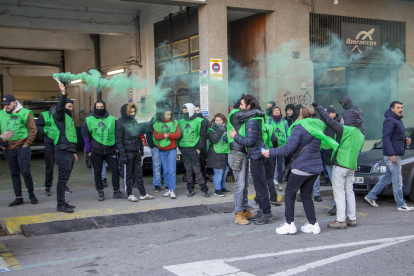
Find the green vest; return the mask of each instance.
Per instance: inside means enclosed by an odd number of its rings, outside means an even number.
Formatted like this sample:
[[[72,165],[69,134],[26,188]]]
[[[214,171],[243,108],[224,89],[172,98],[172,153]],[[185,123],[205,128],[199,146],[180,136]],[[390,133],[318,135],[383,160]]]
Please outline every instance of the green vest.
[[[158,145],[158,140],[155,139],[153,134],[152,133],[152,138],[154,145]],[[156,120],[156,116],[153,116],[153,121],[155,124]]]
[[[77,139],[76,130],[74,123],[74,120],[69,115],[65,114],[65,135],[68,141],[72,143],[77,143]],[[51,121],[52,129],[55,136],[54,145],[57,145],[58,142],[60,137],[60,131],[57,126],[52,116]]]
[[[217,143],[213,145],[213,150],[218,154],[225,154],[229,153],[230,149],[230,144],[228,142],[224,142],[221,138],[220,141]],[[208,134],[211,131],[215,132],[212,128],[208,129]],[[210,145],[210,141],[208,144],[208,148]]]
[[[243,136],[241,137],[246,137],[246,133],[245,126],[248,121],[253,120],[257,120],[259,124],[260,126],[261,124],[262,139],[265,143],[266,146],[271,143],[270,138],[271,140],[271,131],[269,136],[268,131],[264,123],[263,117],[254,117],[244,122],[239,131],[239,135]],[[269,150],[271,148],[270,146]],[[247,148],[246,149],[247,151]]]
[[[265,124],[266,132],[266,134],[263,140],[267,147],[269,149],[273,148],[273,145],[271,141],[272,134],[274,131],[273,127],[271,125],[267,124]]]
[[[190,121],[186,121],[185,119],[181,119],[179,122],[180,127],[182,134],[181,141],[180,139],[179,146],[182,147],[194,147],[198,142],[200,138],[201,123],[205,120],[201,118],[198,117]]]
[[[41,113],[43,116],[45,123],[44,127],[44,131],[48,138],[52,139],[50,140],[55,140],[56,137],[55,136],[52,128],[51,121],[53,120],[49,112],[50,111],[46,111]]]
[[[99,143],[106,146],[115,146],[115,124],[116,120],[114,116],[109,116],[105,118],[97,118],[93,116],[86,117],[86,122],[88,129],[91,134],[93,139],[94,139]]]
[[[154,123],[153,127],[156,132],[160,134],[163,133],[175,133],[176,130],[178,125],[178,121],[174,120],[166,123],[157,121]],[[162,140],[156,140],[154,137],[155,143],[155,145],[165,148],[171,144],[171,141],[167,138],[166,138]]]
[[[241,111],[241,109],[233,109],[230,113],[228,117],[227,134],[227,136],[229,144],[230,144],[235,141],[234,140],[234,139],[230,137],[229,131],[231,131],[229,130],[235,131],[235,130],[231,122],[231,119],[234,114],[235,113],[239,111]]]
[[[9,141],[18,140],[29,138],[28,137],[29,132],[27,126],[27,122],[30,112],[34,118],[33,111],[23,108],[17,113],[7,113],[4,109],[0,111],[0,115],[1,133],[9,129],[9,131],[14,131],[14,136]]]
[[[266,121],[267,123],[267,125],[271,125],[278,140],[278,145],[279,147],[285,145],[287,142],[286,123],[283,118],[278,124],[272,119],[270,119]]]
[[[364,144],[365,138],[364,136],[358,128],[344,125],[343,134],[338,148],[336,157],[337,163],[341,166],[352,170],[356,170],[357,166],[357,160],[359,153],[362,148]],[[333,153],[331,161],[334,157]]]

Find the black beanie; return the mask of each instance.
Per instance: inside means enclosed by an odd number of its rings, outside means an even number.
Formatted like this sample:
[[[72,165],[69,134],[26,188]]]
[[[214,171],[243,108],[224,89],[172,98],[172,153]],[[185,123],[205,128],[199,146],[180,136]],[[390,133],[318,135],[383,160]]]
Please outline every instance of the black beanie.
[[[331,113],[336,113],[336,111],[334,107],[329,106],[329,107],[326,108],[326,110],[328,114]]]

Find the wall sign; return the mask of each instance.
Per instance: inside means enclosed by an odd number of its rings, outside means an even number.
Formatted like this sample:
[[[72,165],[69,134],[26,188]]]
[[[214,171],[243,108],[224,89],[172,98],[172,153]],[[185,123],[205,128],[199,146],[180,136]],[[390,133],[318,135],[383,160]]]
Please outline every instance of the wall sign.
[[[200,108],[202,115],[206,117],[209,116],[209,110],[208,91],[208,78],[207,71],[201,71],[199,72],[200,86]]]
[[[378,25],[370,25],[350,23],[341,22],[341,38],[345,44],[344,50],[346,55],[354,55],[363,57],[368,58],[380,58],[381,40],[381,27]]]
[[[222,79],[222,59],[210,59],[210,80],[215,81],[221,81]]]

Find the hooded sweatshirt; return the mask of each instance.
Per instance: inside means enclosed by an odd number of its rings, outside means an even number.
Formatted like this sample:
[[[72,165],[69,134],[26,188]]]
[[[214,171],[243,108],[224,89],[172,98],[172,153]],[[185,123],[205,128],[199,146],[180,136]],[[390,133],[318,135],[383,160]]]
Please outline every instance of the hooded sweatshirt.
[[[5,146],[7,149],[12,150],[18,149],[23,146],[25,147],[29,147],[32,143],[36,137],[37,131],[36,123],[35,122],[32,114],[30,111],[26,124],[26,126],[29,132],[28,137],[24,139],[10,141],[10,139]],[[21,104],[16,100],[17,104],[16,108],[11,112],[14,113],[19,113],[22,108],[23,108]],[[0,147],[3,142],[4,141],[0,140]],[[0,128],[1,130],[1,126],[0,124]]]
[[[140,132],[138,122],[133,117],[129,116],[131,108],[133,107],[137,110],[134,103],[130,103],[128,104],[124,104],[121,108],[121,118],[119,118],[116,124],[116,130],[115,134],[116,144],[119,152],[121,156],[127,156],[127,152],[136,153],[141,153],[142,156],[144,152],[143,144],[140,136]]]
[[[107,146],[100,143],[93,138],[91,133],[87,124],[87,120],[86,119],[82,127],[85,125],[84,130],[84,132],[85,152],[88,153],[93,151],[94,153],[102,156],[109,155],[115,153],[116,144],[112,146]],[[98,119],[102,119],[107,118],[110,116],[106,108],[106,104],[103,100],[99,100],[95,103],[93,111],[88,117],[92,116]],[[104,105],[104,109],[96,109],[96,105],[97,103],[101,103]],[[115,122],[115,126],[116,128],[116,124]]]
[[[352,100],[349,96],[344,96],[340,98],[340,103],[345,103],[342,106],[344,110],[348,110],[352,109],[356,111],[358,113],[360,121],[360,125],[356,127],[361,131],[361,132],[364,136],[366,135],[365,128],[363,112],[361,108],[357,105],[354,104]],[[342,117],[344,117],[343,114]]]
[[[283,118],[287,121],[289,127],[295,122],[298,117],[298,116],[295,105],[293,104],[288,104],[285,109],[286,115],[287,116]],[[288,117],[287,113],[287,109],[289,109],[289,108],[293,110],[293,112],[292,116]]]

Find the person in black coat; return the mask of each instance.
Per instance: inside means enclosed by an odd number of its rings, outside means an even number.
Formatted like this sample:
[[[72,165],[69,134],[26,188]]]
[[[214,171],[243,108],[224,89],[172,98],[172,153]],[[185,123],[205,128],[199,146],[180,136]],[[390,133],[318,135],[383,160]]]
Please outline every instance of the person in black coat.
[[[250,219],[255,221],[255,225],[262,225],[273,219],[270,202],[266,179],[265,164],[266,160],[261,153],[261,149],[266,149],[262,135],[262,127],[264,123],[263,119],[265,115],[256,99],[251,95],[242,95],[240,107],[241,110],[255,110],[256,114],[255,118],[244,122],[245,136],[240,135],[240,130],[238,135],[235,131],[229,131],[230,137],[234,139],[239,144],[247,148],[250,161],[250,168],[256,193],[259,197],[260,201],[259,208],[255,216]]]
[[[144,154],[144,150],[142,141],[140,137],[138,122],[135,120],[136,108],[135,103],[130,103],[128,104],[124,104],[121,108],[121,118],[117,120],[115,136],[116,144],[119,152],[120,160],[124,167],[124,181],[129,201],[135,202],[139,200],[132,194],[132,174],[140,192],[140,200],[153,199],[154,197],[146,193],[144,185],[141,164],[141,158]]]

